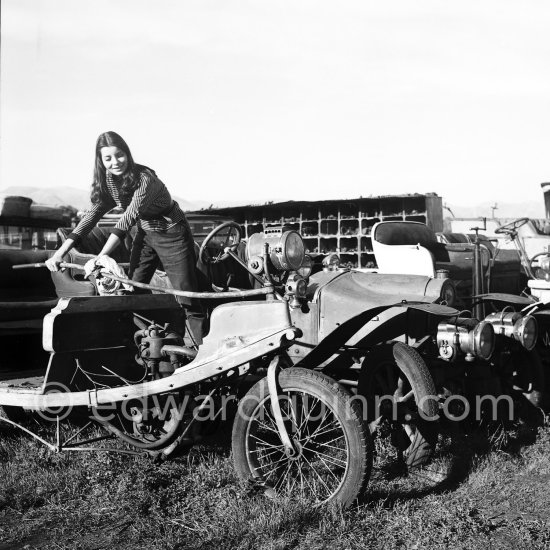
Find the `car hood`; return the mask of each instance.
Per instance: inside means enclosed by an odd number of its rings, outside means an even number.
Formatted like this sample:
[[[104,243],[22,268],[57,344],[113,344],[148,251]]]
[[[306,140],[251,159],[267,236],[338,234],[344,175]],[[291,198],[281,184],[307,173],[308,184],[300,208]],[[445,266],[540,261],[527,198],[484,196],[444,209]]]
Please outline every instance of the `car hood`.
[[[322,272],[311,277],[308,287],[308,300],[313,303],[317,303],[319,314],[319,332],[320,340],[345,321],[366,310],[380,306],[398,304],[404,302],[414,302],[433,303],[439,300],[444,279],[434,279],[426,276],[406,275],[392,275],[351,271],[346,272]],[[397,314],[396,308],[381,317],[387,318]]]
[[[345,272],[320,272],[311,277],[308,286],[308,301],[328,303],[346,303],[350,310],[349,317],[368,308],[404,301],[436,302],[439,298],[443,281],[426,276],[397,274],[399,275],[383,274],[355,271],[347,271]]]

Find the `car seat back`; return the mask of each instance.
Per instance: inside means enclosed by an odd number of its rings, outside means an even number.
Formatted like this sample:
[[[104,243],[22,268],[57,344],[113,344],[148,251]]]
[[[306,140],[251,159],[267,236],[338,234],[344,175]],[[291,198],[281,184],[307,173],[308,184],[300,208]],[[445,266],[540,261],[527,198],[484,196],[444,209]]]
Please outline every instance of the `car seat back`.
[[[429,249],[438,244],[434,233],[426,226],[418,222],[383,221],[377,223],[373,226],[371,234],[373,250],[379,270],[386,273],[424,275],[434,277],[434,258]]]

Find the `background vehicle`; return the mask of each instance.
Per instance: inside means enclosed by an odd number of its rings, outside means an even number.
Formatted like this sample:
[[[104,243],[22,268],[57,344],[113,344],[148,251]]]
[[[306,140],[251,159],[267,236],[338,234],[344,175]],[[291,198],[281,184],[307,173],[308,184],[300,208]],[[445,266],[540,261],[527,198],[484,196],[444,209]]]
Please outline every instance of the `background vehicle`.
[[[521,274],[521,258],[516,250],[502,250],[483,234],[479,234],[477,253],[475,244],[476,234],[471,236],[452,233],[435,233],[423,223],[403,221],[392,221],[375,223],[372,232],[372,243],[377,265],[376,271],[384,273],[411,273],[423,274],[433,277],[448,277],[453,281],[461,307],[471,307],[472,297],[474,293],[474,275],[477,270],[480,275],[478,293],[498,292],[518,295],[525,288],[526,280]],[[482,229],[480,221],[478,229]]]
[[[520,244],[526,251],[529,257],[548,250],[550,243],[550,224],[547,220],[524,218],[519,218],[524,221],[521,225],[516,227],[517,233],[515,242],[504,233],[498,230],[502,227],[514,222],[515,220],[490,219],[486,220],[486,227],[483,232],[485,236],[498,246],[499,249],[513,251],[517,250],[517,244]],[[476,225],[480,225],[479,220],[473,219],[450,219],[451,232],[460,233],[465,235],[472,234],[471,228]]]
[[[54,250],[58,244],[56,229],[62,226],[70,226],[76,210],[69,207],[52,207],[35,204],[29,197],[15,196],[0,197],[0,249],[19,250],[41,249]]]
[[[498,336],[496,349],[491,359],[483,366],[465,365],[465,371],[445,382],[450,372],[434,375],[443,384],[461,387],[464,394],[471,394],[474,390],[471,385],[478,386],[477,393],[512,395],[518,402],[518,408],[537,408],[545,404],[545,374],[539,353],[535,347],[539,315],[546,315],[539,310],[535,316],[532,297],[521,295],[528,283],[521,269],[520,254],[515,251],[501,250],[486,240],[473,238],[473,242],[439,242],[435,234],[423,224],[412,222],[381,222],[373,227],[373,247],[380,273],[423,273],[448,278],[456,290],[456,307],[467,309],[472,317],[491,324]],[[507,231],[514,223],[504,227],[500,231]]]

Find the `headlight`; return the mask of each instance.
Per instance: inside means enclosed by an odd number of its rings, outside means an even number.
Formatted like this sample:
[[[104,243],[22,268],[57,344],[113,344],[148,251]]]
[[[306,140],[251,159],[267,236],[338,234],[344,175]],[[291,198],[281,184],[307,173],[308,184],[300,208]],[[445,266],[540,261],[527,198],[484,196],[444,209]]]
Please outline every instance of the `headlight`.
[[[254,256],[263,256],[264,248],[267,242],[269,259],[277,271],[287,271],[298,270],[303,263],[305,252],[303,241],[299,233],[293,230],[283,232],[281,228],[275,229],[268,229],[264,232],[260,233],[256,233],[250,236],[247,245],[247,256],[250,258]]]
[[[539,261],[539,267],[545,272],[550,272],[550,255],[546,255],[546,256],[541,257]]]
[[[305,279],[308,279],[312,272],[313,266],[313,261],[310,255],[305,254],[302,264],[298,270],[297,271],[298,274]]]
[[[289,301],[289,306],[293,309],[300,308],[302,304],[301,304],[300,300],[306,298],[307,288],[307,282],[300,275],[296,274],[291,274],[289,278],[286,283],[285,295]]]
[[[521,343],[523,347],[529,351],[533,349],[536,343],[538,335],[538,325],[536,319],[530,315],[523,316],[520,312],[495,312],[488,315],[485,320],[489,322],[493,327],[496,334],[511,338]]]
[[[299,298],[303,298],[306,296],[307,288],[307,281],[297,274],[293,274],[289,279],[286,284],[286,291],[290,294],[292,294]]]
[[[291,270],[295,270],[299,269],[303,262],[305,254],[305,249],[302,237],[298,232],[290,230],[283,233],[281,239],[281,264],[284,269]]]
[[[469,345],[463,348],[473,349],[473,354],[484,359],[489,359],[494,351],[495,343],[495,336],[493,328],[491,324],[483,321],[478,324],[475,327],[470,338]]]
[[[495,344],[495,335],[491,323],[484,321],[480,322],[475,319],[458,319],[455,324],[443,322],[438,325],[437,342],[441,357],[448,360],[453,360],[460,354],[464,354],[466,360],[470,361],[477,357],[486,360],[490,358],[493,352]]]
[[[532,350],[535,346],[538,336],[538,324],[534,316],[527,315],[515,323],[514,330],[515,328],[514,336],[528,351]]]

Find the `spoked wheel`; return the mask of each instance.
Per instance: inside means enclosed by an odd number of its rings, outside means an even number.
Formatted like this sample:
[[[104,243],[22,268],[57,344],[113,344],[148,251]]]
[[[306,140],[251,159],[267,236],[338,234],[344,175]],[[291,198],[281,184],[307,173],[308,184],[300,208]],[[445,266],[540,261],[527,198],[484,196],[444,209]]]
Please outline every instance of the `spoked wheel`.
[[[438,426],[436,420],[438,413],[437,395],[432,377],[424,361],[416,351],[402,343],[396,343],[389,345],[378,345],[364,359],[358,387],[358,394],[365,398],[366,414],[364,414],[372,432],[376,434],[378,440],[382,439],[387,440],[376,446],[382,452],[388,452],[384,449],[386,441],[397,451],[397,455],[409,469],[422,466],[431,458],[438,436]]]
[[[180,434],[183,423],[183,407],[181,398],[177,393],[150,397],[144,401],[140,400],[124,404],[115,410],[102,411],[94,409],[92,419],[102,425],[105,429],[132,446],[147,451],[161,451],[174,443]]]
[[[235,467],[240,478],[271,490],[278,496],[289,496],[301,498],[315,504],[322,504],[330,501],[338,503],[345,507],[351,505],[368,483],[372,461],[372,448],[370,435],[360,416],[360,410],[345,390],[326,375],[300,368],[290,368],[279,373],[279,401],[284,422],[294,448],[293,453],[286,452],[278,431],[269,395],[267,379],[260,380],[246,395],[240,403],[232,434],[232,448]]]

